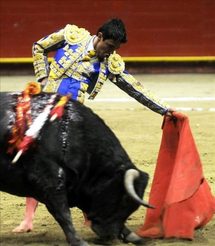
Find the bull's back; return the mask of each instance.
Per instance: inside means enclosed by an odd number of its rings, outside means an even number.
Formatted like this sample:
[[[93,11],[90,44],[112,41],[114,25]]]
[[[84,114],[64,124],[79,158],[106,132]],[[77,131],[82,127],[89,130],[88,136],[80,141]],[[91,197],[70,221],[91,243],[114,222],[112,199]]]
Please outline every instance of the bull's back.
[[[124,162],[131,161],[121,143],[109,126],[105,123],[103,119],[95,113],[89,108],[77,102],[71,102],[71,105],[69,105],[67,113],[70,115],[74,114],[74,110],[78,117],[75,118],[79,120],[79,122],[77,122],[75,127],[71,127],[71,139],[78,134],[77,128],[81,129],[82,139],[83,147],[84,149],[88,149],[89,152],[95,156],[97,156],[101,159],[104,164],[104,161],[111,162],[111,160],[115,162],[120,162],[122,158]],[[76,120],[71,120],[73,123]]]
[[[13,94],[6,92],[0,92],[0,145],[2,149],[2,144],[5,144],[5,139],[12,124],[14,116],[14,111],[13,109],[16,99],[15,100],[16,94],[13,93]]]

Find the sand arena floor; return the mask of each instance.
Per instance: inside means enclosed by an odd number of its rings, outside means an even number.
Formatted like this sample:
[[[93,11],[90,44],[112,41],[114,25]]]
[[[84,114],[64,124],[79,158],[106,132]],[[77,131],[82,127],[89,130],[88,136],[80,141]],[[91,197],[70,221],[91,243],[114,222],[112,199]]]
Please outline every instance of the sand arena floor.
[[[215,195],[215,85],[215,78],[214,74],[206,74],[202,75],[194,74],[175,74],[167,75],[163,74],[161,75],[137,75],[138,80],[158,96],[164,99],[167,103],[188,115],[193,134],[199,151],[203,166],[204,174],[212,190]],[[94,102],[86,101],[86,105],[92,108],[96,113],[102,117],[115,133],[133,161],[140,169],[144,170],[150,174],[150,182],[145,195],[147,200],[152,180],[162,133],[161,129],[162,117],[151,111],[147,110],[140,104],[132,100],[124,93],[110,83],[106,83],[102,91]],[[24,245],[35,246],[57,245],[61,246],[66,245],[64,235],[58,225],[48,212],[43,204],[39,204],[34,221],[34,231],[30,233],[20,234],[11,233],[12,229],[19,224],[23,217],[25,206],[25,199],[0,192],[0,245],[4,246],[15,245],[20,246]],[[170,245],[182,246],[193,245],[198,246],[215,245],[215,216],[204,228],[195,231],[195,240],[189,241],[176,239],[164,240],[151,240],[145,245],[161,245],[165,246]],[[34,81],[34,77],[28,76],[22,76],[10,77],[2,76],[0,83],[0,91],[13,91],[22,90],[26,82],[30,81]],[[77,208],[71,209],[74,224],[79,234],[91,245],[95,245],[94,241],[96,237],[94,233],[87,227],[83,225],[83,219],[82,214]],[[127,220],[127,226],[134,230],[144,222],[145,208],[140,208]],[[125,245],[117,240],[113,245],[118,246]]]

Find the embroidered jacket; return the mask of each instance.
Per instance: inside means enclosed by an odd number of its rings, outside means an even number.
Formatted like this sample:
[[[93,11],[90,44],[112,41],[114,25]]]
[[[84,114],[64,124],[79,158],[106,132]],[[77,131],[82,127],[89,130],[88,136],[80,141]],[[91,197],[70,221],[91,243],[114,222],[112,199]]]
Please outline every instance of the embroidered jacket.
[[[100,62],[97,58],[94,51],[89,50],[89,45],[94,37],[86,30],[73,25],[68,24],[62,29],[45,37],[34,43],[32,53],[33,51],[34,69],[37,80],[40,81],[44,78],[48,77],[48,81],[43,90],[46,93],[56,92],[62,95],[71,94],[72,98],[81,102],[82,104],[84,102],[85,92],[89,92],[89,99],[94,99],[95,97],[110,74],[114,75],[112,81],[117,86],[142,104],[154,111],[163,115],[167,112],[167,107],[160,100],[155,98],[143,88],[139,82],[131,75],[126,72],[124,63],[121,57],[115,53],[109,56],[110,57],[102,62]],[[53,60],[49,67],[47,54],[52,51],[56,52]]]

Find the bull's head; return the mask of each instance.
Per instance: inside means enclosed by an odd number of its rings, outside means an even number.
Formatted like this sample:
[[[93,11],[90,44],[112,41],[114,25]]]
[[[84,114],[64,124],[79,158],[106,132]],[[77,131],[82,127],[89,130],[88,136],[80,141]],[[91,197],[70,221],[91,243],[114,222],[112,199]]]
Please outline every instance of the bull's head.
[[[97,190],[95,196],[97,198],[92,200],[92,204],[91,211],[87,214],[89,219],[92,223],[92,229],[99,237],[105,241],[111,240],[118,237],[122,232],[125,228],[124,224],[129,216],[141,205],[148,207],[153,207],[141,199],[143,195],[148,182],[148,174],[142,172],[135,169],[128,169],[128,170],[116,175],[118,175],[100,186]]]

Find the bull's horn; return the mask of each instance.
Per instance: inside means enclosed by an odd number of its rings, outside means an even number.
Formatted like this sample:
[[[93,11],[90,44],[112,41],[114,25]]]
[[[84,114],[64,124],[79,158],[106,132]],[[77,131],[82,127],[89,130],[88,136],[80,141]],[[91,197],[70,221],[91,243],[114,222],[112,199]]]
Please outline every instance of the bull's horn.
[[[145,201],[140,198],[137,194],[134,187],[134,180],[139,177],[140,173],[135,169],[130,169],[126,171],[124,178],[124,183],[126,191],[127,191],[131,198],[132,198],[139,204],[149,208],[155,208],[149,204]]]

